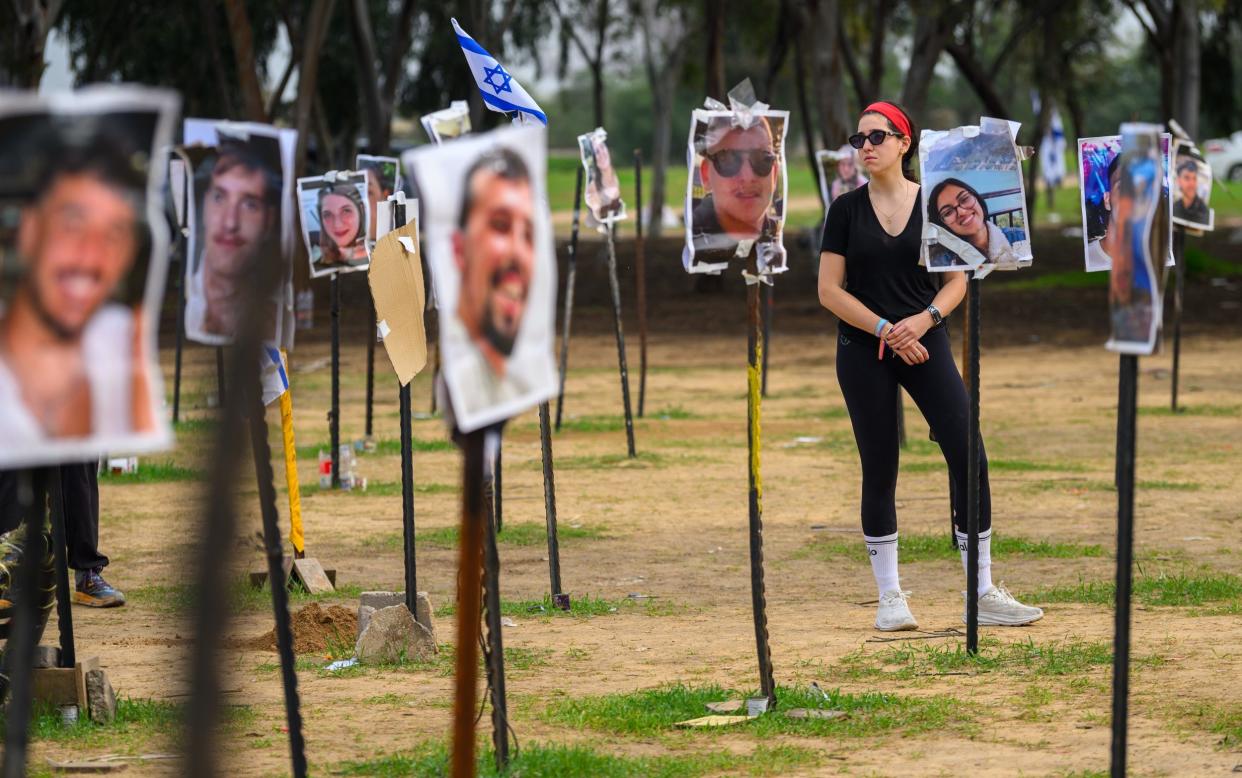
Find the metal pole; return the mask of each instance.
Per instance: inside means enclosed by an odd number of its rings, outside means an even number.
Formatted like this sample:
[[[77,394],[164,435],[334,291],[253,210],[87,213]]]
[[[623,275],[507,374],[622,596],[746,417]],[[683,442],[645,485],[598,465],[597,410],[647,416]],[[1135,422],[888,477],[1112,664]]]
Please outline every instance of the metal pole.
[[[60,466],[48,467],[48,489],[50,497],[50,517],[55,577],[60,653],[59,668],[73,668],[76,664],[76,656],[72,612],[72,592],[68,570],[63,483]]]
[[[339,466],[340,462],[339,398],[340,390],[339,380],[340,310],[339,273],[334,273],[331,277],[330,297],[331,304],[331,407],[328,417],[330,429],[331,457],[331,487],[338,490],[341,485]]]
[[[774,307],[773,292],[774,287],[769,284],[764,292],[764,298],[762,318],[762,353],[761,396],[767,398],[767,393],[771,331],[771,322]]]
[[[643,232],[642,183],[642,156],[640,148],[634,150],[636,204],[636,258],[635,263],[636,285],[636,301],[639,324],[640,348],[640,370],[637,415],[642,419],[645,409],[645,393],[647,373],[647,338],[648,330],[646,289],[645,244]]]
[[[550,582],[550,592],[553,598],[562,593],[557,526],[556,504],[549,404],[546,401],[539,406],[540,431],[542,455],[545,505]]]
[[[1171,409],[1173,413],[1178,413],[1178,398],[1180,367],[1181,324],[1182,324],[1185,269],[1184,256],[1185,230],[1179,226],[1175,226],[1174,237],[1175,271],[1173,330],[1173,342],[1171,388]]]
[[[1112,717],[1111,776],[1122,778],[1126,775],[1131,595],[1135,473],[1138,357],[1133,355],[1121,355],[1120,360],[1116,468],[1116,480],[1118,496],[1118,521],[1117,534]]]
[[[188,267],[188,238],[186,231],[189,210],[192,206],[188,199],[189,175],[183,177],[182,216],[179,226],[177,244],[178,242],[180,261],[177,266],[174,287],[177,298],[177,313],[173,405],[173,424],[179,423],[180,396],[184,331],[184,309],[185,295],[184,280]]]
[[[291,621],[288,606],[288,593],[283,564],[283,548],[280,534],[268,439],[268,433],[257,370],[251,388],[253,396],[249,426],[258,486],[269,581],[271,589],[278,653],[280,661],[293,775],[302,778],[308,774],[299,702]]]
[[[747,284],[748,343],[748,385],[747,422],[748,444],[748,503],[752,606],[761,692],[771,705],[775,703],[775,687],[767,623],[762,528],[762,481],[760,467],[760,445],[762,336],[761,332],[759,291],[758,284]],[[755,253],[752,249],[748,263],[751,275],[757,274]]]
[[[564,315],[560,359],[560,383],[557,401],[555,428],[558,432],[561,426],[564,395],[567,372],[571,320],[572,316],[576,270],[576,258],[580,220],[580,213],[584,172],[579,166],[576,179],[571,238],[568,251]]]
[[[483,493],[484,470],[483,431],[475,431],[465,435],[464,444],[462,511],[459,551],[459,586],[457,616],[457,645],[455,661],[455,693],[453,715],[452,775],[456,778],[474,776],[474,733],[480,616],[482,548],[486,520]]]
[[[401,385],[399,392],[402,489],[403,539],[406,605],[411,614],[416,614],[417,585],[416,580],[414,492],[412,445],[412,402],[410,384]]]
[[[967,632],[966,648],[968,654],[978,654],[978,579],[980,500],[980,384],[979,379],[980,353],[978,336],[980,324],[980,280],[973,276],[969,282],[968,327],[972,335],[969,344],[969,411],[967,433],[968,437],[967,510],[967,594],[966,598]]]
[[[217,345],[216,350],[217,382],[217,407],[223,408],[226,403],[226,390],[225,369],[224,348]]]
[[[608,270],[614,318],[626,431],[627,436],[628,456],[633,459],[636,455],[628,378],[628,372],[621,311],[620,293],[616,267],[615,242],[615,224],[607,230],[608,252]]]
[[[502,468],[503,464],[502,457],[502,445],[497,444],[492,483],[493,489],[493,502],[495,531],[499,534],[503,529],[503,497]]]
[[[376,314],[373,297],[368,295],[369,312],[368,319],[371,325],[368,332],[367,343],[366,401],[365,416],[365,436],[369,441],[373,436],[373,408],[374,386],[374,359],[377,334]]]
[[[486,612],[487,640],[486,670],[491,691],[493,740],[497,770],[503,775],[509,763],[508,727],[499,589],[499,562],[495,527],[489,523],[484,531],[484,599]]]
[[[15,598],[14,613],[4,656],[4,674],[9,680],[9,700],[6,712],[5,743],[2,768],[4,778],[23,778],[26,774],[28,738],[28,728],[32,707],[34,658],[39,638],[39,571],[46,553],[43,525],[47,502],[47,468],[34,471],[22,471],[18,484],[19,500],[26,527],[26,540],[23,556],[14,575],[19,597]]]

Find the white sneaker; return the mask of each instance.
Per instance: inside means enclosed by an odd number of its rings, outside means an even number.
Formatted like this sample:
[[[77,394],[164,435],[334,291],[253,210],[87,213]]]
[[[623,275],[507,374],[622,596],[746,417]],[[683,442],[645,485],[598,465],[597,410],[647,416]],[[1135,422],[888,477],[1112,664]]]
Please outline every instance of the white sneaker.
[[[876,619],[874,627],[878,630],[888,632],[895,631],[914,630],[918,628],[918,624],[912,615],[908,606],[907,599],[908,592],[897,590],[892,590],[884,593],[880,596]]]
[[[1022,604],[1011,595],[1002,583],[1000,586],[994,586],[978,598],[978,625],[1017,626],[1033,623],[1043,617],[1044,613],[1040,608]],[[962,622],[966,622],[966,614],[964,610]]]

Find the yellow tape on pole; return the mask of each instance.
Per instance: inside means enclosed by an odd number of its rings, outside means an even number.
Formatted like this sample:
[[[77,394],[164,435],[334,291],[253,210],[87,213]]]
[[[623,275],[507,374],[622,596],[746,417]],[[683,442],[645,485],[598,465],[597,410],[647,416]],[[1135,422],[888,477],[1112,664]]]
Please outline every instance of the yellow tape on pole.
[[[304,537],[300,505],[300,494],[297,467],[297,457],[294,436],[291,387],[280,396],[281,421],[283,436],[287,485],[289,498],[290,522],[290,541],[298,558],[304,555]],[[282,358],[286,357],[282,350]]]
[[[761,339],[756,342],[756,363],[748,366],[748,399],[751,408],[750,441],[750,466],[758,500],[762,501],[763,489],[760,465],[761,437],[760,411],[761,407],[762,369],[762,345]]]

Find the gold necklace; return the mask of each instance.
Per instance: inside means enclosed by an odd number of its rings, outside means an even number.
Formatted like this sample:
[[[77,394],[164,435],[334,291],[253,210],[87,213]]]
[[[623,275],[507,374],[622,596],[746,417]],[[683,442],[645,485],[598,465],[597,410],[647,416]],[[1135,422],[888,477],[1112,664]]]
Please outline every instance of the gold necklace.
[[[874,210],[880,215],[884,217],[885,225],[890,227],[892,221],[901,210],[904,205],[908,195],[911,190],[908,186],[906,193],[899,202],[897,207],[890,213],[884,213],[879,207],[871,193],[870,186],[868,192]]]

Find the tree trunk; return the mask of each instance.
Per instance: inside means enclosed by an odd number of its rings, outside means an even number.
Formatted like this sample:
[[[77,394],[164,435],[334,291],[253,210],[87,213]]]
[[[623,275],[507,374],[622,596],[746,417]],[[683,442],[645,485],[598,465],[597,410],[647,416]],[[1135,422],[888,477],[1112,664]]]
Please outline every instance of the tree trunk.
[[[791,35],[791,12],[789,6],[790,0],[782,0],[776,33],[770,51],[761,93],[758,98],[770,103],[772,99],[778,77],[786,59]]]
[[[860,109],[870,102],[881,98],[881,94],[885,64],[885,40],[889,17],[894,4],[893,0],[880,0],[874,4],[874,16],[869,21],[871,33],[869,56],[869,75],[870,79],[865,90],[864,102]]]
[[[596,29],[596,42],[594,56],[590,62],[593,84],[593,99],[596,127],[601,127],[605,126],[604,79],[603,72],[605,61],[605,53],[610,16],[609,0],[599,0],[599,5]]]
[[[799,36],[795,43],[795,82],[798,107],[802,123],[807,162],[811,168],[817,187],[817,192],[822,192],[821,171],[815,156],[814,121],[811,107],[807,97],[806,83],[806,60],[803,44],[804,36]]]
[[[8,75],[8,83],[19,88],[37,89],[46,66],[45,61],[45,51],[47,35],[57,22],[63,7],[63,0],[13,0],[13,10],[16,16],[16,23],[8,35],[17,55],[13,59],[13,70]],[[0,77],[0,83],[4,83],[4,79]]]
[[[303,26],[304,34],[301,47],[302,56],[299,68],[299,78],[295,116],[297,135],[297,143],[295,157],[295,171],[298,176],[304,175],[308,143],[308,134],[311,128],[313,107],[315,102],[320,55],[335,0],[313,0],[306,22]]]
[[[901,100],[908,113],[917,121],[923,122],[929,88],[936,64],[950,38],[956,12],[947,7],[947,3],[929,3],[918,13],[913,37],[911,58],[903,88]]]
[[[226,75],[220,53],[221,49],[220,42],[216,27],[216,7],[210,0],[198,0],[199,11],[202,18],[203,29],[206,46],[209,52],[208,58],[213,78],[219,91],[220,105],[224,118],[233,118],[237,116],[234,102],[232,98],[232,88]]]
[[[850,115],[846,104],[845,91],[839,87],[844,81],[844,67],[839,46],[823,44],[838,41],[838,28],[841,22],[839,0],[809,0],[810,14],[809,24],[804,26],[802,34],[813,36],[803,41],[816,41],[810,48],[812,55],[811,65],[815,99],[817,104],[823,148],[837,148],[851,132]]]
[[[723,50],[725,27],[725,0],[705,0],[705,14],[707,33],[707,39],[705,73],[706,73],[705,92],[707,96],[723,102],[726,98],[725,73]]]
[[[954,41],[946,46],[946,50],[954,61],[960,73],[983,103],[986,115],[998,118],[1012,118],[1008,107],[996,88],[994,82],[995,73],[986,73],[983,67],[967,47]]]
[[[367,0],[351,0],[351,36],[353,40],[359,85],[362,92],[368,139],[367,148],[374,153],[383,153],[388,149],[389,121],[383,110],[377,68],[378,57],[370,19]]]
[[[1198,0],[1181,0],[1175,3],[1172,15],[1173,73],[1171,116],[1178,121],[1191,138],[1198,139],[1199,126],[1201,75],[1201,31],[1198,9]]]
[[[256,69],[252,31],[244,0],[225,0],[224,6],[228,21],[230,40],[238,76],[238,85],[242,94],[246,118],[250,121],[262,123],[268,120]]]

